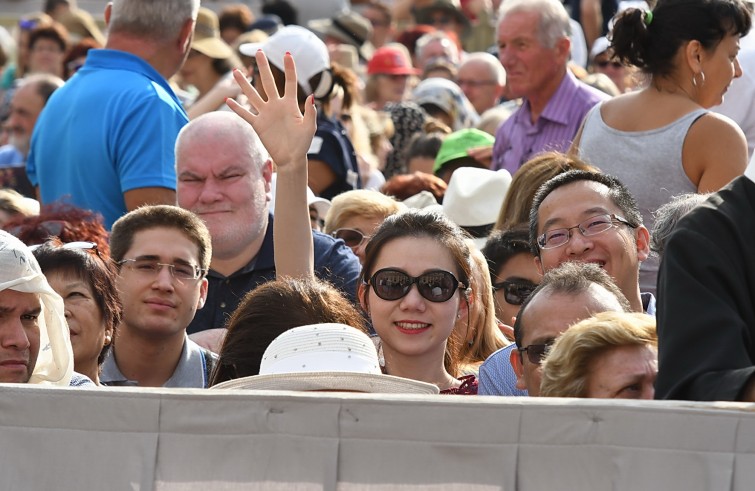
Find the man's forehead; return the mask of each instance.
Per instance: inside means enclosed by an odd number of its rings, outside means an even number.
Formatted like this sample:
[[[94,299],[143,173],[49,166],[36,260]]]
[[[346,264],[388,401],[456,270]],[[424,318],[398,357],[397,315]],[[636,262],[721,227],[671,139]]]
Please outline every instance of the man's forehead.
[[[23,310],[30,310],[37,309],[41,307],[40,299],[38,294],[29,292],[22,292],[10,289],[0,290],[0,309],[5,310],[12,310],[16,309]]]
[[[179,228],[157,226],[140,230],[134,233],[131,245],[125,256],[132,259],[135,256],[154,256],[163,259],[180,259],[197,261],[199,253],[199,246],[186,234]],[[156,239],[156,237],[165,237],[165,240],[160,239]]]
[[[620,211],[609,195],[610,189],[605,185],[595,181],[581,180],[563,185],[550,192],[542,201],[538,209],[538,226],[567,216],[571,218],[575,215],[587,215],[594,212],[603,213],[608,212],[612,213]]]

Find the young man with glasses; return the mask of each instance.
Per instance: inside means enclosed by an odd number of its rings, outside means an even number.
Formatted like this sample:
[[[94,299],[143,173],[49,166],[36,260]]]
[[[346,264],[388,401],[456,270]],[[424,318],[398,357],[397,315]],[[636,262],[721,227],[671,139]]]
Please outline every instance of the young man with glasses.
[[[649,255],[649,233],[642,223],[641,215],[634,199],[625,186],[615,178],[604,174],[582,171],[569,171],[548,181],[539,189],[534,198],[530,223],[530,244],[537,267],[544,274],[568,262],[593,263],[607,273],[628,301],[632,311],[655,315],[655,300],[651,294],[641,294],[639,287],[639,265]],[[480,394],[501,394],[496,387],[507,384],[501,377],[506,361],[500,350],[487,359],[480,371]],[[564,316],[556,299],[552,299],[546,307],[546,316]],[[518,376],[517,386],[525,385],[517,370],[516,361],[522,361],[524,357],[512,352],[509,359]],[[532,340],[517,338],[516,346],[526,349]],[[562,330],[568,325],[560,318]],[[523,304],[517,324],[523,315]],[[483,376],[483,369],[487,371],[488,377]]]
[[[207,387],[217,356],[190,341],[185,330],[194,317],[196,310],[203,307],[207,293],[208,283],[205,277],[212,254],[210,235],[202,220],[190,212],[174,206],[157,205],[142,207],[127,214],[114,223],[110,239],[111,257],[118,269],[116,283],[123,306],[123,318],[118,330],[118,337],[110,354],[103,364],[100,379],[103,385],[161,387]]]

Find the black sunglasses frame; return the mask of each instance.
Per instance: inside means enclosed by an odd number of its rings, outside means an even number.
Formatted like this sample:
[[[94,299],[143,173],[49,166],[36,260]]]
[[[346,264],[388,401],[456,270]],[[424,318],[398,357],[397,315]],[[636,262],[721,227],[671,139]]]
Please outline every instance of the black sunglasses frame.
[[[412,285],[416,284],[418,291],[423,298],[431,302],[438,303],[442,303],[450,300],[458,289],[465,289],[468,287],[456,278],[453,274],[447,271],[439,270],[428,271],[416,277],[410,275],[403,271],[392,268],[384,268],[373,274],[365,283],[370,285],[377,296],[382,299],[388,301],[393,301],[398,300],[406,296],[411,289]],[[404,277],[409,281],[395,286],[401,294],[394,297],[381,294],[381,290],[382,286],[378,284],[380,273],[386,273],[397,274]],[[428,283],[421,281],[425,278],[439,275],[440,273],[446,279],[450,279],[453,286],[448,290],[448,295],[441,298],[432,296],[431,292],[433,288]]]
[[[515,281],[503,281],[498,283],[492,284],[494,291],[503,290],[505,301],[512,305],[522,305],[537,287],[537,285],[531,282]]]
[[[547,354],[548,351],[553,344],[554,340],[548,342],[543,344],[531,344],[525,347],[518,347],[517,349],[522,357],[525,351],[530,362],[534,364],[539,365]]]

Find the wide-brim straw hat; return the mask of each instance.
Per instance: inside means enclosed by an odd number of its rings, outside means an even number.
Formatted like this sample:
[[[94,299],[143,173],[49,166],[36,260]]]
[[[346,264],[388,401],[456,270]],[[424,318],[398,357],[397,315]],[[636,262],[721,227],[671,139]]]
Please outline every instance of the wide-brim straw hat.
[[[437,394],[440,390],[433,384],[382,374],[375,345],[367,335],[354,327],[333,323],[324,323],[293,328],[279,335],[266,349],[260,365],[260,374],[227,381],[212,387],[218,389],[361,392],[370,393],[396,393]]]

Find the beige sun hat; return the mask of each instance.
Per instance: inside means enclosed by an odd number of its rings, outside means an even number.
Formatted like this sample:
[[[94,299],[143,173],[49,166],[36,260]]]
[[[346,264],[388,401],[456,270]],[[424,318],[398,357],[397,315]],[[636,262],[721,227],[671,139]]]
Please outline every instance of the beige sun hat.
[[[200,7],[197,18],[194,31],[194,36],[191,45],[191,49],[195,50],[213,59],[226,59],[231,57],[234,53],[233,49],[220,38],[219,23],[217,14],[208,8]]]
[[[435,385],[404,378],[382,374],[376,349],[373,342],[366,334],[351,326],[333,323],[325,323],[297,327],[284,332],[268,346],[261,361],[260,374],[227,381],[212,387],[212,389],[284,390],[297,391],[337,391],[375,393],[401,393],[438,394],[439,390]]]

